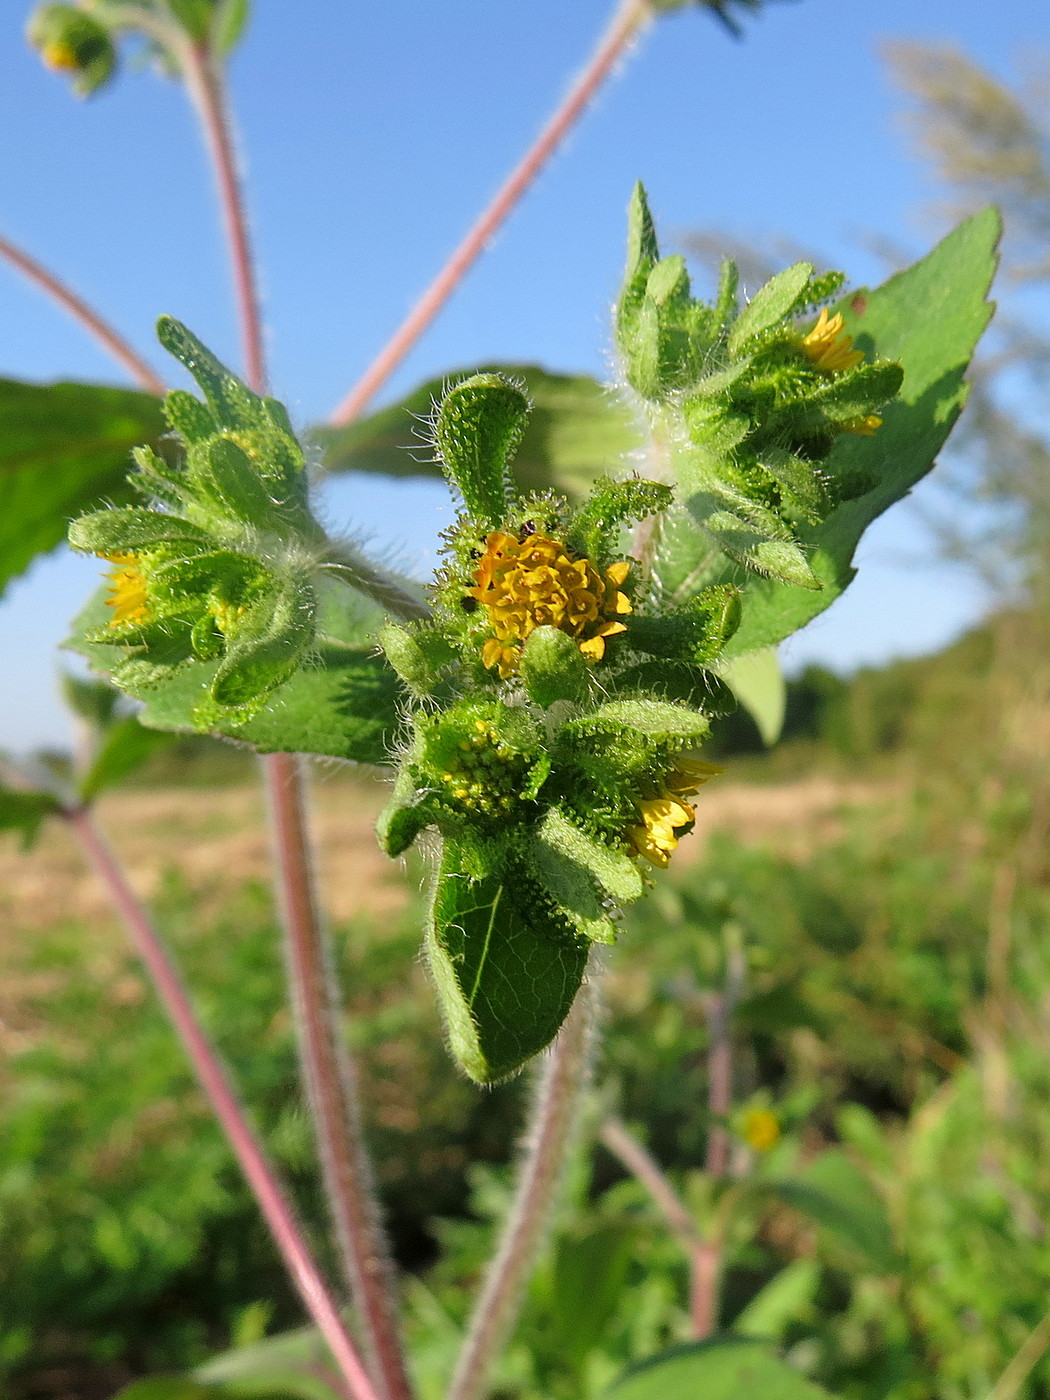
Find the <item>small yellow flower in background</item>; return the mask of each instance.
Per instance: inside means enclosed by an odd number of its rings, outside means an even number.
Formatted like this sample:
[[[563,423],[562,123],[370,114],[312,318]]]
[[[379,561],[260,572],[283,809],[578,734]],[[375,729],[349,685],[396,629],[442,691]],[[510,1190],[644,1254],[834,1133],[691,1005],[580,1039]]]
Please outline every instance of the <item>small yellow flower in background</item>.
[[[815,326],[802,340],[802,349],[817,369],[826,374],[836,374],[854,368],[864,360],[864,352],[853,350],[853,338],[844,332],[844,321],[841,313],[829,318],[827,308],[823,308]]]
[[[759,1153],[769,1152],[779,1140],[781,1131],[778,1119],[769,1109],[755,1107],[746,1111],[739,1123],[738,1133],[752,1150]]]
[[[43,45],[40,51],[41,58],[46,67],[56,72],[71,71],[77,71],[80,67],[80,60],[75,49],[67,43],[57,40]]]
[[[134,554],[121,553],[102,556],[118,566],[109,573],[108,578],[110,592],[106,600],[106,605],[114,610],[108,626],[115,628],[130,622],[139,622],[145,620],[149,612],[145,581]]]
[[[883,420],[879,415],[866,415],[845,420],[838,425],[842,431],[864,436],[872,436],[882,426]]]
[[[696,793],[701,786],[722,771],[719,767],[697,759],[679,757],[663,780],[664,792],[660,796],[640,801],[638,805],[643,825],[628,828],[627,840],[637,853],[658,867],[665,868],[682,835],[688,834],[695,820],[695,807],[679,799]]]
[[[606,570],[604,580],[587,558],[571,559],[562,543],[538,533],[521,540],[501,532],[492,532],[486,537],[486,551],[475,574],[476,586],[469,593],[486,607],[494,635],[486,642],[481,655],[486,668],[498,667],[500,677],[506,679],[517,670],[522,644],[537,626],[553,626],[575,638],[582,654],[590,662],[599,662],[604,657],[607,638],[627,630],[619,618],[632,612],[631,602],[620,589],[630,570],[631,560],[617,561]]]

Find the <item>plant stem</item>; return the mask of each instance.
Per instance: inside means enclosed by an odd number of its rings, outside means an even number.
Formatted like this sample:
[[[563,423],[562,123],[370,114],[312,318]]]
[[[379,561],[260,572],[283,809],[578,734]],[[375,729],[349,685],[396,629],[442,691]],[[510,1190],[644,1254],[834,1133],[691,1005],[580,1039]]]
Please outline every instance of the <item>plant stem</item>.
[[[720,1233],[706,1238],[701,1235],[694,1219],[660,1166],[647,1150],[629,1134],[622,1121],[613,1116],[606,1120],[600,1134],[601,1141],[646,1188],[663,1215],[686,1255],[690,1278],[690,1309],[694,1336],[699,1339],[710,1336],[715,1327],[721,1250]]]
[[[279,899],[282,910],[301,1065],[316,1132],[329,1207],[333,1217],[342,1265],[356,1304],[373,1373],[384,1400],[410,1400],[411,1392],[403,1361],[389,1261],[362,1135],[353,1066],[340,1038],[341,1011],[327,935],[320,918],[306,828],[302,774],[296,756],[278,752],[262,759],[271,817]],[[214,170],[237,298],[248,383],[259,393],[266,389],[265,353],[255,271],[242,188],[237,173],[222,69],[203,46],[186,45],[179,58],[187,88],[199,116]]]
[[[325,1340],[354,1400],[380,1400],[299,1229],[292,1207],[259,1140],[246,1119],[217,1054],[197,1020],[177,972],[147,914],[128,883],[111,850],[84,808],[71,808],[64,814],[91,864],[104,883],[131,936],[134,945],[147,970],[260,1207],[301,1298]]]
[[[588,1077],[592,1014],[588,990],[580,993],[548,1056],[537,1084],[525,1138],[525,1149],[514,1199],[498,1249],[490,1265],[459,1356],[446,1400],[482,1400],[488,1375],[515,1320],[517,1308],[554,1206],[558,1186],[578,1118],[578,1108]]]
[[[166,392],[162,380],[121,334],[70,288],[32,256],[6,238],[0,236],[0,255],[35,285],[46,293],[91,334],[146,392],[161,396]]]
[[[245,206],[234,148],[234,142],[222,71],[204,45],[187,44],[180,47],[181,68],[188,93],[198,114],[215,176],[217,192],[229,249],[241,330],[245,370],[248,383],[258,393],[266,391],[265,350],[255,268]]]
[[[422,590],[410,591],[411,586],[389,574],[348,546],[333,542],[329,546],[323,567],[352,588],[376,601],[395,616],[407,621],[424,620],[432,615],[431,608],[422,595]]]
[[[410,1400],[411,1388],[405,1371],[392,1286],[392,1268],[379,1219],[369,1162],[362,1141],[355,1070],[340,1036],[341,1006],[329,942],[325,936],[316,901],[304,809],[304,793],[299,760],[292,754],[273,754],[264,759],[290,977],[298,1030],[301,1062],[316,1129],[324,1177],[345,1271],[361,1317],[371,1369],[386,1400]]]
[[[341,426],[357,418],[420,338],[577,121],[653,13],[648,0],[622,0],[587,65],[525,155],[516,166],[397,331],[380,352],[366,372],[331,415],[330,422]]]

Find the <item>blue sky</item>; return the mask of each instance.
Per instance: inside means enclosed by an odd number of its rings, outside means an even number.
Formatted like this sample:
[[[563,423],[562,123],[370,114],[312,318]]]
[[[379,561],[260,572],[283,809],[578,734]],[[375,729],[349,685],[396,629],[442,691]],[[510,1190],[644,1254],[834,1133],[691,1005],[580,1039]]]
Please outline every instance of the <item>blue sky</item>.
[[[1026,0],[908,0],[775,2],[735,43],[705,14],[692,10],[659,21],[388,389],[387,398],[430,375],[500,358],[605,374],[610,360],[608,312],[622,269],[624,209],[634,179],[644,178],[667,246],[689,227],[714,226],[756,239],[779,235],[827,252],[859,283],[882,275],[860,238],[871,230],[923,251],[940,232],[922,211],[938,193],[902,130],[903,105],[878,57],[882,40],[901,37],[954,42],[1004,78],[1050,38],[1046,12]],[[325,0],[294,6],[258,0],[253,25],[233,64],[232,80],[262,273],[274,386],[303,423],[323,417],[360,374],[538,128],[605,23],[609,0],[530,0],[528,6],[482,0],[394,0],[370,7]],[[181,92],[149,72],[125,72],[113,88],[84,104],[41,68],[20,35],[28,7],[18,2],[0,10],[0,228],[61,273],[151,355],[152,323],[160,312],[175,313],[235,364],[237,337],[207,168]],[[844,598],[788,646],[788,664],[815,658],[844,668],[939,647],[980,613],[982,591],[962,569],[925,562],[931,548],[918,509],[905,502],[875,527],[860,549],[860,576]],[[0,606],[0,745],[15,748],[63,741],[66,723],[54,695],[55,643],[98,574],[96,562],[61,555],[38,564]],[[0,265],[0,374],[39,380],[65,377],[119,383],[120,373],[61,313]],[[439,485],[342,480],[328,492],[329,515],[421,570],[448,510]]]

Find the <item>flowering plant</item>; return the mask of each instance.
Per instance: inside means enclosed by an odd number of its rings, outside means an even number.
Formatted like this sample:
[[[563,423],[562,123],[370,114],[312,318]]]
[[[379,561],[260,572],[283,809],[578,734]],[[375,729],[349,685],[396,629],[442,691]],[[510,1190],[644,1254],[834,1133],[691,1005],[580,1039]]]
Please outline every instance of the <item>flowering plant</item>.
[[[454,1057],[471,1079],[486,1084],[513,1074],[549,1044],[519,1198],[448,1394],[458,1400],[481,1394],[533,1255],[586,1077],[587,1018],[577,999],[600,946],[615,942],[622,911],[644,894],[694,826],[698,790],[720,771],[702,752],[713,721],[749,694],[743,672],[843,592],[863,529],[928,471],[966,397],[961,375],[984,324],[998,225],[992,210],[967,221],[922,261],[875,291],[843,295],[844,276],[799,261],[743,299],[733,262],[724,263],[714,300],[696,299],[682,257],[662,256],[643,187],[630,200],[626,272],[614,319],[621,383],[591,411],[629,429],[631,452],[608,454],[583,491],[571,480],[532,490],[517,464],[534,412],[528,385],[498,369],[454,376],[431,406],[433,454],[460,506],[436,578],[426,586],[399,577],[323,528],[312,505],[311,454],[319,444],[329,467],[360,450],[359,402],[304,442],[279,401],[267,395],[248,236],[222,99],[223,63],[247,17],[237,0],[89,0],[41,6],[29,26],[32,43],[85,94],[112,78],[123,36],[136,32],[187,86],[205,123],[229,227],[245,336],[244,381],[174,319],[160,319],[160,342],[196,379],[202,398],[178,389],[166,394],[127,346],[116,346],[144,385],[126,504],[101,485],[68,529],[72,546],[108,561],[108,580],[77,621],[73,644],[141,710],[101,742],[73,792],[19,777],[4,789],[0,815],[28,832],[48,814],[68,820],[110,885],[211,1096],[320,1331],[356,1400],[404,1400],[411,1392],[337,1017],[338,1001],[311,882],[297,754],[388,766],[393,788],[377,836],[391,858],[420,842],[432,866],[424,943]],[[150,925],[89,819],[90,799],[134,766],[155,731],[213,733],[248,744],[265,757],[295,1007],[336,1232],[358,1310],[361,1358]],[[596,81],[645,22],[682,2],[624,6],[586,81]],[[758,1104],[739,1116],[739,1136],[757,1152],[776,1145],[777,1117]],[[714,1327],[710,1284],[697,1335]],[[725,1103],[711,1140],[732,1121]]]

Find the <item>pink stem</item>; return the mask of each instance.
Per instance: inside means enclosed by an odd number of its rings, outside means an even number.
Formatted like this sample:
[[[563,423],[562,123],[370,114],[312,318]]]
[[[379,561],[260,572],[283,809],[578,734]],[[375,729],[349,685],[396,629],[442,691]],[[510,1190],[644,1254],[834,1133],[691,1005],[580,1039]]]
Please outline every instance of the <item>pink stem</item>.
[[[199,116],[215,176],[217,191],[229,249],[241,329],[246,378],[252,388],[261,394],[266,388],[265,351],[254,261],[223,82],[207,49],[191,45],[182,56],[182,70],[187,89]]]
[[[6,238],[0,237],[0,254],[29,280],[50,296],[102,345],[112,357],[124,367],[135,381],[147,392],[160,396],[164,395],[165,387],[162,380],[116,329],[107,322],[72,290],[34,258]]]
[[[340,1043],[338,991],[330,970],[330,953],[318,910],[305,818],[302,776],[295,755],[279,753],[264,756],[263,767],[271,813],[275,857],[299,1040],[300,1059],[316,1129],[329,1206],[333,1214],[343,1268],[357,1304],[367,1341],[367,1353],[384,1400],[410,1400],[411,1391],[405,1370],[388,1259],[358,1117],[355,1079],[347,1051]],[[242,187],[238,177],[222,73],[205,48],[191,46],[181,55],[184,80],[201,122],[214,171],[227,239],[238,305],[247,381],[259,393],[266,388],[265,352],[254,265]]]
[[[387,1400],[410,1400],[412,1392],[404,1364],[392,1284],[393,1271],[380,1225],[369,1161],[365,1152],[357,1108],[357,1088],[353,1066],[340,1038],[340,1001],[329,948],[317,907],[306,827],[302,778],[297,757],[281,753],[264,757],[273,835],[302,1064],[312,1109],[330,1205],[350,1286],[360,1311],[372,1369]]]
[[[94,869],[103,881],[130,934],[137,952],[145,965],[259,1205],[306,1308],[322,1334],[354,1400],[380,1400],[299,1229],[292,1208],[259,1141],[245,1117],[216,1052],[197,1020],[178,974],[148,916],[86,810],[70,809],[65,815]]]
[[[695,1221],[662,1169],[645,1147],[630,1135],[622,1121],[611,1115],[603,1125],[600,1132],[600,1140],[647,1189],[673,1232],[686,1249],[692,1249],[700,1239]]]
[[[651,14],[649,0],[623,0],[586,67],[517,167],[514,169],[417,304],[356,385],[333,412],[329,421],[339,427],[357,418],[422,335],[579,118]]]

